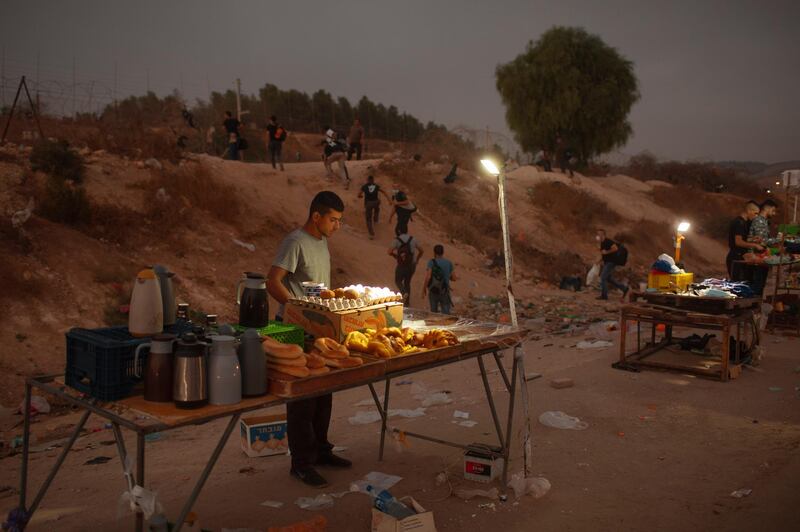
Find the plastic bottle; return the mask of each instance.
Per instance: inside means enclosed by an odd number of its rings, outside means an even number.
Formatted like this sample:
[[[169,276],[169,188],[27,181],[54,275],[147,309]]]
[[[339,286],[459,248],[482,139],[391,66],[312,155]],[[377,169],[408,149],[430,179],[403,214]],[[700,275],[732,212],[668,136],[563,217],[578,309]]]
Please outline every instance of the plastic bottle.
[[[401,520],[416,514],[416,512],[395,498],[387,489],[377,493],[373,486],[367,484],[366,490],[369,495],[373,497],[374,501],[374,505],[378,510],[399,520]]]

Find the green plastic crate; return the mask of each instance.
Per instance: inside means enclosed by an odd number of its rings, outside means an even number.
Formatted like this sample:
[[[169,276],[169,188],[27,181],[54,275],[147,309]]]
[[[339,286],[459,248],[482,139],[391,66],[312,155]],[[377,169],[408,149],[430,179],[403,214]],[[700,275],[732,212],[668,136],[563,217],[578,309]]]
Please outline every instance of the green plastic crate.
[[[796,235],[800,234],[800,225],[786,224],[782,224],[778,226],[778,231],[783,233],[787,235]]]
[[[280,322],[270,321],[266,327],[256,329],[261,336],[268,336],[279,342],[289,344],[295,344],[304,347],[305,339],[304,329],[298,326],[292,324],[288,324]],[[233,327],[238,331],[242,332],[249,328],[237,324]]]

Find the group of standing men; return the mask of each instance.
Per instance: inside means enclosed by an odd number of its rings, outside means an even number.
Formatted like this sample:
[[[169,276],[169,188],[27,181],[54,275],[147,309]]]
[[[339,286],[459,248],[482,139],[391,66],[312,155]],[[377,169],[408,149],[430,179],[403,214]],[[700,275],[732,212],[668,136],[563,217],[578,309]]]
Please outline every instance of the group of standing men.
[[[770,238],[769,219],[777,214],[777,204],[774,200],[768,199],[760,204],[753,200],[746,202],[743,211],[730,223],[728,237],[729,251],[726,258],[726,265],[729,278],[734,281],[744,281],[749,283],[755,294],[762,295],[766,281],[768,270],[765,266],[745,263],[745,254],[750,253],[759,253],[765,250]]]

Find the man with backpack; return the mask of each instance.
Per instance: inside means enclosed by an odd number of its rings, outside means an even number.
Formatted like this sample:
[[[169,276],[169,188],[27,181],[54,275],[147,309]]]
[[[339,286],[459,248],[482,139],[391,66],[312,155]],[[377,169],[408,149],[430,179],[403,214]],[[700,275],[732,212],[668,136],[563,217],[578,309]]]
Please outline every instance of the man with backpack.
[[[403,296],[403,301],[406,306],[410,306],[411,281],[417,266],[423,254],[423,249],[411,235],[405,233],[397,235],[392,245],[387,252],[396,259],[395,280],[398,289]]]
[[[280,170],[283,171],[285,170],[282,160],[282,146],[287,136],[287,132],[285,128],[279,124],[275,115],[271,115],[267,130],[268,142],[267,147],[271,158],[271,162],[273,169],[276,169],[276,163],[280,165]]]
[[[429,297],[430,308],[432,312],[440,312],[444,314],[450,314],[452,302],[450,295],[450,283],[457,280],[454,270],[453,262],[443,257],[444,249],[441,244],[437,244],[434,248],[434,258],[428,261],[426,275],[423,288],[423,297]]]
[[[371,240],[374,239],[374,223],[378,222],[380,210],[380,201],[379,194],[383,194],[389,201],[389,197],[377,183],[375,183],[374,176],[369,175],[366,182],[362,187],[357,197],[364,198],[365,211],[367,227]]]
[[[393,210],[389,219],[390,224],[395,215],[397,216],[397,220],[395,230],[395,234],[398,235],[408,233],[408,224],[412,219],[412,214],[417,211],[417,207],[414,205],[403,191],[399,191],[392,196],[393,204]]]
[[[596,299],[603,300],[608,300],[608,284],[622,291],[624,300],[630,286],[615,281],[612,276],[615,268],[618,266],[624,266],[627,262],[628,252],[624,245],[607,238],[605,230],[599,229],[596,235],[596,239],[599,244],[602,260],[602,269],[600,275],[601,295]]]

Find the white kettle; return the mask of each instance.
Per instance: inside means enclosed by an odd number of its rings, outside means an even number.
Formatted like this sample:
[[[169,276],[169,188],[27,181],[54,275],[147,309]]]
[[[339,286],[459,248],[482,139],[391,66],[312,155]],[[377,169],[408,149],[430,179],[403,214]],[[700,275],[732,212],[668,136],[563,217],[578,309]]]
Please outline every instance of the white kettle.
[[[131,335],[137,337],[145,337],[161,333],[163,329],[163,309],[162,298],[159,281],[153,269],[145,269],[139,272],[134,283],[129,312],[129,321],[128,328]]]

